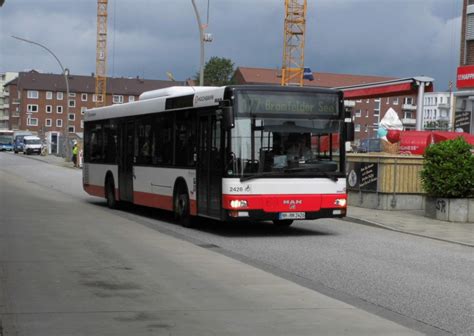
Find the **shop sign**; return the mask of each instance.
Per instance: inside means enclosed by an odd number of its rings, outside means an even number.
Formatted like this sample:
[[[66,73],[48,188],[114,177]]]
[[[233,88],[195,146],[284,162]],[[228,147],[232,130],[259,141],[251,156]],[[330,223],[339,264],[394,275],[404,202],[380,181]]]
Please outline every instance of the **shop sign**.
[[[457,81],[456,85],[458,89],[463,88],[473,88],[474,86],[474,66],[462,66],[457,68]]]

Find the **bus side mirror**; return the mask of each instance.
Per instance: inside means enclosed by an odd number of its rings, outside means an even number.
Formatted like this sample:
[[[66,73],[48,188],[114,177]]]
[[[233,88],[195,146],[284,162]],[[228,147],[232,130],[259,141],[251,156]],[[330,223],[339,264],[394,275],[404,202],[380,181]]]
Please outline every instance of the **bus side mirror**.
[[[355,135],[354,127],[354,123],[352,121],[350,122],[345,122],[346,141],[354,141]]]
[[[223,116],[223,124],[225,129],[229,129],[234,128],[234,115],[233,108],[230,106],[224,106],[223,108],[222,106]]]

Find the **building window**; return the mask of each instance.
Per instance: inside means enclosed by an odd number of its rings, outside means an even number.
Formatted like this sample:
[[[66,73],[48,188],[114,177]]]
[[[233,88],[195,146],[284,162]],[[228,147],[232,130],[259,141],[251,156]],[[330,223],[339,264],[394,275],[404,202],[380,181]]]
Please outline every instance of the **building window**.
[[[357,102],[355,103],[362,103],[362,100],[360,99],[355,101]]]
[[[356,110],[355,116],[357,117],[361,117],[361,109],[357,109],[359,110]]]
[[[69,107],[75,107],[76,105],[75,100],[74,99],[70,99],[69,102]]]
[[[74,133],[75,131],[75,127],[73,126],[68,126],[68,132],[70,133]]]
[[[113,103],[116,104],[122,104],[123,102],[123,96],[121,95],[113,95]]]
[[[58,105],[57,107],[56,105],[56,113],[61,114],[63,113],[63,106]]]
[[[81,120],[80,125],[81,129],[85,128],[84,127],[84,122],[85,121]]]
[[[76,97],[76,93],[72,92],[70,92],[69,95],[70,98],[75,98]]]
[[[399,103],[399,98],[397,97],[395,98],[393,98],[393,103],[394,105],[398,105]]]
[[[68,116],[68,120],[73,121],[75,120],[75,114],[73,113],[69,113]]]
[[[378,117],[380,113],[380,111],[378,110],[374,110],[374,114],[373,112],[374,117]]]
[[[85,115],[84,114],[87,109],[87,107],[81,107],[81,115]]]
[[[81,101],[85,101],[84,102],[88,100],[88,94],[86,93],[82,93],[81,96]]]
[[[387,98],[386,100],[386,104],[389,104],[390,102],[390,98]]]
[[[103,102],[102,95],[97,96],[95,93],[92,98],[92,101],[95,102]]]
[[[374,110],[375,109],[379,110],[381,105],[381,99],[379,98],[374,100],[375,104]]]
[[[360,132],[360,124],[355,124],[354,131],[356,132]]]
[[[45,119],[45,126],[48,127],[52,127],[52,119]]]
[[[38,99],[39,97],[39,92],[35,90],[28,90],[27,93],[27,98],[32,99]]]
[[[56,127],[62,127],[63,126],[63,122],[62,119],[57,119],[56,122]]]
[[[369,116],[369,112],[370,111],[366,110],[366,118],[370,117]]]
[[[52,113],[52,105],[46,105],[45,108],[45,112],[48,113]]]
[[[38,105],[36,104],[28,104],[27,107],[27,112],[34,113],[38,112]]]
[[[413,98],[411,97],[405,97],[404,100],[404,104],[411,105],[413,104]]]
[[[52,100],[53,98],[53,92],[49,91],[47,91],[46,94],[46,99],[48,100]]]
[[[38,124],[38,119],[36,118],[28,118],[27,121],[27,126],[37,126]]]
[[[57,92],[56,95],[56,99],[59,100],[63,100],[63,94],[64,96],[63,92]]]
[[[404,118],[407,119],[413,119],[413,113],[410,111],[406,111],[408,112],[404,112]]]
[[[131,102],[135,101],[135,96],[129,96],[128,99],[129,102]]]

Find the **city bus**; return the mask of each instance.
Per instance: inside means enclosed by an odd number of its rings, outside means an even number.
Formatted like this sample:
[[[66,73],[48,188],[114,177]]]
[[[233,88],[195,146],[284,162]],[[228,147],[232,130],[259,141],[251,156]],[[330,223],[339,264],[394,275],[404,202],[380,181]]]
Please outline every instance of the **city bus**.
[[[13,133],[15,133],[11,130],[0,130],[0,151],[12,151],[13,149]]]
[[[195,216],[225,221],[273,221],[276,225],[289,226],[296,220],[309,220],[321,218],[345,217],[347,201],[345,163],[345,142],[353,138],[353,123],[344,115],[343,92],[331,89],[299,87],[257,86],[194,87],[169,87],[143,93],[137,101],[86,110],[84,117],[84,150],[83,183],[84,190],[91,195],[105,198],[110,208],[116,208],[120,203],[125,202],[172,211],[183,226],[190,226]]]

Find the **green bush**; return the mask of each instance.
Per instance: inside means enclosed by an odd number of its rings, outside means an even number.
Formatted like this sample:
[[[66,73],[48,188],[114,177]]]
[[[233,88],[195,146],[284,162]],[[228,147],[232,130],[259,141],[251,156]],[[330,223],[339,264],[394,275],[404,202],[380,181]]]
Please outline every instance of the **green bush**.
[[[421,178],[422,186],[429,196],[437,197],[458,198],[473,196],[474,184],[474,157],[470,151],[471,147],[462,137],[456,139],[444,141],[433,145],[427,148],[424,155],[424,165],[421,174]]]

